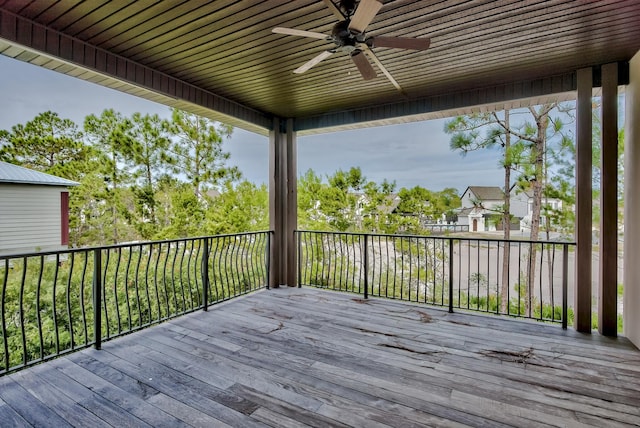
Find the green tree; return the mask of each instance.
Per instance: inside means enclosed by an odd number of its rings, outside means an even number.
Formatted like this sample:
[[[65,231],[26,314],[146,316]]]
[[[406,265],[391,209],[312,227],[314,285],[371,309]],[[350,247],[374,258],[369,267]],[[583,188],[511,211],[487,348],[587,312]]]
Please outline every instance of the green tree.
[[[173,137],[171,148],[175,161],[174,172],[184,174],[192,185],[196,196],[201,197],[203,193],[203,185],[216,186],[230,179],[235,180],[240,179],[240,171],[235,167],[228,167],[226,163],[231,155],[223,150],[223,138],[231,136],[233,129],[230,125],[221,124],[202,117],[173,108],[170,130]]]
[[[410,189],[403,188],[399,190],[400,203],[398,204],[397,211],[405,215],[412,215],[417,217],[422,220],[432,220],[431,216],[432,214],[431,202],[433,198],[433,193],[430,191],[420,186],[416,186]]]
[[[455,210],[461,206],[460,198],[458,194],[458,190],[454,188],[446,188],[438,192],[432,192],[431,207],[433,218],[440,218],[443,216],[449,221],[453,221],[455,214]]]
[[[206,234],[221,234],[263,230],[268,229],[269,224],[268,209],[268,191],[266,185],[258,186],[248,181],[244,180],[235,185],[229,181],[225,183],[219,196],[212,198],[207,197],[208,208],[206,212],[205,227]]]
[[[20,165],[28,168],[73,180],[78,180],[88,171],[92,170],[92,165],[88,164],[87,159],[91,159],[94,155],[91,150],[83,141],[83,136],[75,123],[69,119],[60,118],[57,113],[48,111],[39,114],[33,119],[24,124],[19,124],[12,127],[11,131],[4,130],[0,131],[0,160]]]
[[[103,197],[111,211],[109,229],[111,229],[112,242],[117,243],[123,238],[121,231],[126,227],[123,216],[129,216],[122,187],[126,187],[130,182],[130,176],[125,169],[126,165],[130,164],[133,154],[134,141],[131,133],[132,123],[113,109],[103,110],[100,116],[90,115],[85,118],[84,126],[85,134],[92,144],[105,155],[105,161],[101,168],[107,184]]]
[[[326,191],[327,185],[321,180],[323,179],[310,169],[298,178],[297,183],[298,225],[300,229],[307,230],[328,230],[328,220],[325,214],[320,208],[320,196],[322,192]]]
[[[153,235],[158,225],[156,215],[156,202],[157,182],[159,177],[166,173],[174,161],[168,154],[170,143],[168,132],[169,123],[156,115],[143,115],[139,113],[134,113],[131,119],[132,126],[131,130],[132,144],[131,150],[132,174],[136,184],[133,190],[136,198],[136,216],[134,220],[136,228],[143,238],[148,239]]]
[[[358,214],[362,219],[360,222],[360,229],[366,232],[389,232],[391,224],[395,222],[392,213],[394,206],[394,198],[392,194],[393,188],[385,187],[372,181],[368,181],[363,188],[363,193],[358,202]]]
[[[207,207],[206,200],[197,196],[194,192],[190,184],[180,182],[174,178],[170,177],[166,177],[159,181],[159,188],[157,196],[157,208],[156,212],[158,221],[158,229],[152,239],[170,239],[200,236],[206,234],[203,230]]]

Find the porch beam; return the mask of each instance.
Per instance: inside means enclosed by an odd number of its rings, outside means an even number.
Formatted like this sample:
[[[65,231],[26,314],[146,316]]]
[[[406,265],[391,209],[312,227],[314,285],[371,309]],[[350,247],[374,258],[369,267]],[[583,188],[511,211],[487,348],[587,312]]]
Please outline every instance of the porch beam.
[[[617,223],[618,212],[617,199],[618,190],[617,175],[618,129],[617,123],[618,117],[618,66],[616,62],[602,66],[601,138],[600,210],[600,230],[599,249],[600,255],[599,282],[598,329],[600,334],[608,336],[617,336],[617,261],[618,255],[617,242],[618,238]]]
[[[574,316],[574,326],[577,331],[591,333],[592,289],[592,152],[592,101],[593,73],[591,68],[577,69],[577,109],[576,140],[576,260]]]

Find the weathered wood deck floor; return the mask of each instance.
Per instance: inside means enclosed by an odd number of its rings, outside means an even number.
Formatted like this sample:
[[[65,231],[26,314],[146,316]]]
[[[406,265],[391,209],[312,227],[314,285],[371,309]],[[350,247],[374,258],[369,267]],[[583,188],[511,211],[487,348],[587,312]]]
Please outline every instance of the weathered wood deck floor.
[[[0,426],[207,426],[389,426],[398,427],[421,426],[609,426],[640,425],[640,353],[625,339],[613,340],[563,331],[558,327],[477,315],[457,314],[391,301],[376,300],[364,301],[352,295],[317,290],[286,288],[260,292],[115,340],[104,343],[102,351],[87,349],[0,379]]]

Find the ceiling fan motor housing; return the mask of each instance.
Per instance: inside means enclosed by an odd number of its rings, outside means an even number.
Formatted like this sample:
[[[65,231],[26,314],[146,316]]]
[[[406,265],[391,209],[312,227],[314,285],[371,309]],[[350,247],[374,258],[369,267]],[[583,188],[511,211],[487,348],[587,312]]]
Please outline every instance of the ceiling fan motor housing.
[[[354,34],[349,28],[350,20],[344,20],[335,24],[332,30],[331,37],[332,40],[338,47],[337,51],[351,52],[356,49],[356,44],[365,42],[365,37],[364,33],[360,33]]]

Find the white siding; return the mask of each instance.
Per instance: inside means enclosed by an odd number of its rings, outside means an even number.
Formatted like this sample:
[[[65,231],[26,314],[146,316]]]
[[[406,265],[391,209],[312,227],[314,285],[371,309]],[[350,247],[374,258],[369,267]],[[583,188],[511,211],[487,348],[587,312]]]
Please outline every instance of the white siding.
[[[529,212],[528,205],[529,198],[524,192],[516,193],[512,191],[510,199],[510,210],[511,214],[518,218],[522,218],[526,216]]]
[[[474,207],[474,205],[471,199],[474,195],[472,193],[469,189],[467,189],[461,198],[461,207],[463,208],[467,208]]]
[[[23,185],[2,183],[0,187],[0,254],[57,250],[67,248],[61,245],[61,228],[60,193],[68,190],[63,187],[55,186]]]

